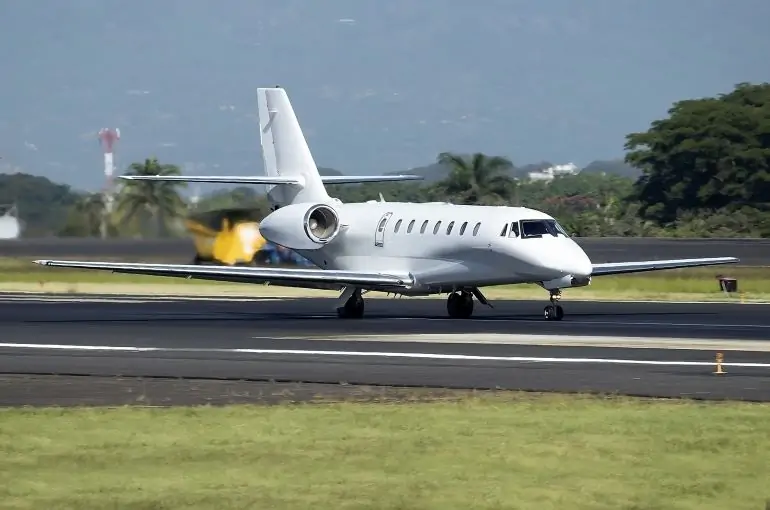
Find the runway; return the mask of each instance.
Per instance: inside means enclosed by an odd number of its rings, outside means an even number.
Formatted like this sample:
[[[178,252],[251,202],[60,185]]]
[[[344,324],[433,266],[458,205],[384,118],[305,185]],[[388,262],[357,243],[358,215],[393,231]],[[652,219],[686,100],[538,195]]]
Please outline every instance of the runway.
[[[543,301],[495,301],[493,310],[478,304],[472,320],[447,319],[443,299],[367,299],[367,317],[361,320],[339,320],[333,310],[334,299],[268,299],[88,296],[0,294],[0,405],[42,405],[151,403],[159,405],[207,402],[305,400],[319,394],[336,398],[348,393],[379,394],[380,389],[361,389],[361,385],[389,388],[412,387],[616,393],[647,396],[770,401],[770,306],[747,304],[562,302],[567,314],[562,322],[545,322],[541,316]],[[723,352],[725,375],[715,375],[715,353]]]

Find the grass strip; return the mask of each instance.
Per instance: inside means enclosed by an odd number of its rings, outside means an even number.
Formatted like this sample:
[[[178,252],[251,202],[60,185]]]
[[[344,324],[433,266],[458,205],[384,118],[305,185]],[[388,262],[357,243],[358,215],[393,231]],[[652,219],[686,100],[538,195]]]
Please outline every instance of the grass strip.
[[[655,509],[765,508],[770,460],[769,405],[646,400],[638,399],[502,394],[425,403],[377,404],[348,403],[235,407],[0,410],[0,500],[6,509],[48,508],[69,509],[224,509],[235,508],[314,509],[412,508],[431,509],[537,508],[542,510]]]

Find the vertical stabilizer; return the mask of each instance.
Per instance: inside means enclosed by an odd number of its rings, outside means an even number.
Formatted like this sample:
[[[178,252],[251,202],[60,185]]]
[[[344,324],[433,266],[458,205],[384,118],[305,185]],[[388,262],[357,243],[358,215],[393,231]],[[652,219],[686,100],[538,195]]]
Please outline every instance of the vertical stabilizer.
[[[278,87],[274,88],[258,88],[258,101],[261,147],[265,171],[268,176],[299,177],[303,180],[303,186],[281,184],[267,186],[268,197],[273,207],[302,202],[326,202],[330,200],[292,106],[284,89]]]

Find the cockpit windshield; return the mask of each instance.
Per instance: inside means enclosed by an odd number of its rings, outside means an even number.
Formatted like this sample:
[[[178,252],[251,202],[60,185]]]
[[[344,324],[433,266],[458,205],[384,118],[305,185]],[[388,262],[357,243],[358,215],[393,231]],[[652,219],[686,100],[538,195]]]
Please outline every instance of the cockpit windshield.
[[[557,238],[560,234],[566,237],[570,237],[557,221],[551,219],[543,220],[520,220],[521,230],[521,236],[523,239],[532,238],[541,238],[546,235],[550,235]]]

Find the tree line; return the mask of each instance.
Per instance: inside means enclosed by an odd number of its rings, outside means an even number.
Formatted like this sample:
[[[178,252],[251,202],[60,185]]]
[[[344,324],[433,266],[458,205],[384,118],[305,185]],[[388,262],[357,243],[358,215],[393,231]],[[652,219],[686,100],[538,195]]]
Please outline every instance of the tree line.
[[[548,182],[524,179],[511,160],[498,155],[439,153],[435,164],[445,172],[445,177],[436,181],[328,186],[330,194],[346,202],[377,200],[381,194],[388,201],[447,201],[458,204],[526,206],[550,213],[575,236],[766,237],[770,237],[770,84],[739,84],[730,92],[714,97],[679,101],[670,108],[667,118],[654,121],[646,131],[626,135],[624,162],[640,172],[638,177],[592,172],[558,176]],[[204,196],[194,207],[180,193],[185,184],[142,181],[122,181],[108,223],[110,236],[169,236],[186,235],[180,220],[188,215],[235,208],[248,209],[258,218],[268,213],[265,197],[253,188],[241,187]],[[86,236],[101,235],[101,219],[106,205],[101,194],[81,194],[70,198],[61,185],[54,185],[43,198],[36,198],[27,217],[44,221],[48,214],[53,235]],[[180,175],[180,167],[150,159],[130,165],[128,173]],[[59,213],[46,208],[46,200],[62,199]],[[0,200],[8,194],[0,178]]]

